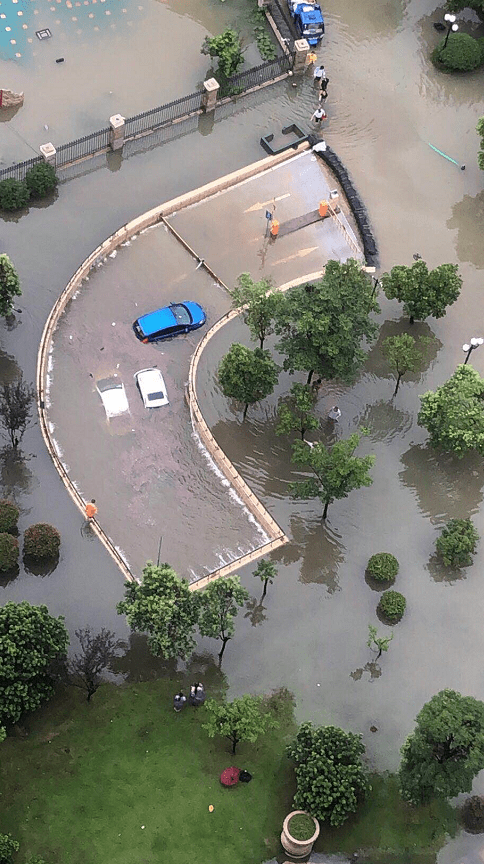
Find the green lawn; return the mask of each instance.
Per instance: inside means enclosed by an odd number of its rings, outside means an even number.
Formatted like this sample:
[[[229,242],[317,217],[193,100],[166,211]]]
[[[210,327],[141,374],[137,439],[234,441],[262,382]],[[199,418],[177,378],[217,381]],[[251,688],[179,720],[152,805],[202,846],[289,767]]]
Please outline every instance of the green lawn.
[[[8,738],[0,747],[0,832],[9,832],[21,842],[18,864],[34,853],[42,855],[48,864],[190,864],[197,861],[213,864],[258,864],[281,851],[279,839],[283,818],[289,811],[294,790],[292,769],[284,753],[284,744],[295,732],[291,705],[279,702],[280,729],[264,735],[257,745],[242,745],[234,759],[227,741],[208,739],[201,727],[205,709],[187,708],[178,715],[171,708],[175,683],[167,678],[123,687],[108,685],[98,690],[89,706],[80,691],[72,689],[60,694],[38,714],[28,720],[28,738]],[[330,852],[365,851],[370,862],[407,860],[423,863],[432,860],[446,833],[456,827],[453,811],[446,805],[414,810],[401,804],[394,776],[372,777],[373,792],[356,817],[336,832],[323,828],[316,850]],[[253,782],[225,790],[218,781],[222,769],[235,763],[253,773]]]

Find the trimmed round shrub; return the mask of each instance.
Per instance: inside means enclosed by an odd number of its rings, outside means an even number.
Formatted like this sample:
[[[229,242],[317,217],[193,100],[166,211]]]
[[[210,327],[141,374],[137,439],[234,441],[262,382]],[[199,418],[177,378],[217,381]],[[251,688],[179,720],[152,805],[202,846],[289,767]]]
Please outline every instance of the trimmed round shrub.
[[[13,570],[16,566],[18,562],[19,552],[19,544],[17,539],[8,533],[0,533],[0,571],[5,572]]]
[[[470,519],[454,519],[449,521],[436,541],[436,548],[445,565],[457,568],[472,565],[472,556],[475,552],[479,537],[478,533]]]
[[[390,590],[383,593],[378,604],[377,610],[380,614],[383,617],[392,623],[397,623],[402,618],[406,608],[406,598],[400,593],[394,590]]]
[[[29,189],[24,181],[19,181],[12,178],[0,181],[0,208],[6,211],[13,211],[21,209],[25,207],[29,201],[30,195]]]
[[[310,839],[315,834],[315,827],[314,820],[306,813],[295,814],[289,821],[288,826],[289,832],[294,839],[302,841]]]
[[[476,795],[467,798],[462,807],[461,812],[462,821],[466,829],[474,833],[479,833],[484,832],[484,797]]]
[[[446,47],[444,49],[445,37],[434,50],[432,54],[432,59],[435,64],[444,68],[450,71],[471,71],[479,67],[482,62],[482,55],[481,46],[478,40],[467,34],[458,32],[450,34]]]
[[[4,499],[0,501],[0,533],[10,532],[16,528],[20,512],[17,506],[9,500]]]
[[[381,552],[370,557],[367,567],[367,574],[375,580],[380,582],[393,583],[400,567],[397,559],[391,553]]]
[[[46,523],[39,523],[29,527],[24,534],[24,554],[34,560],[39,561],[54,558],[58,555],[61,540],[60,535],[56,528]]]
[[[26,173],[25,182],[29,190],[31,197],[36,199],[45,197],[56,188],[58,181],[54,167],[47,163],[43,162],[35,165]]]

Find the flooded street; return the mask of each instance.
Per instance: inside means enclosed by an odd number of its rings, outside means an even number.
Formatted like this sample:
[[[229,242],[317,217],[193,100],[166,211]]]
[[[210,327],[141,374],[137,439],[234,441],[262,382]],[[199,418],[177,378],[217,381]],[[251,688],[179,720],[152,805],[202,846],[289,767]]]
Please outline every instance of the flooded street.
[[[380,251],[382,271],[421,254],[432,267],[444,262],[458,262],[464,282],[461,296],[444,319],[414,325],[412,332],[433,337],[423,375],[403,381],[396,399],[392,399],[394,384],[380,354],[381,341],[388,335],[409,330],[397,304],[381,299],[381,334],[357,383],[348,389],[329,384],[321,391],[318,407],[322,419],[336,400],[343,413],[337,434],[346,436],[362,424],[371,430],[358,451],[376,455],[372,486],[332,505],[326,526],[317,502],[291,501],[287,484],[296,477],[289,463],[290,441],[274,436],[276,399],[296,380],[282,374],[276,395],[250,411],[245,425],[220,393],[210,372],[233,340],[248,340],[241,321],[224,328],[208,346],[201,378],[205,416],[222,448],[293,541],[275,556],[280,573],[260,608],[260,587],[248,571],[240,574],[256,599],[241,613],[223,662],[231,694],[264,691],[284,684],[296,693],[298,718],[334,723],[363,733],[372,767],[394,770],[398,763],[398,750],[423,702],[444,686],[484,699],[484,682],[479,659],[484,649],[482,622],[484,551],[482,540],[473,566],[452,580],[433,560],[435,538],[447,518],[471,516],[482,538],[484,469],[481,459],[450,460],[426,448],[426,431],[415,425],[420,393],[443,383],[463,359],[462,344],[482,332],[484,176],[477,167],[478,138],[474,127],[483,110],[484,72],[452,76],[437,73],[428,57],[439,37],[431,23],[443,17],[428,0],[379,4],[331,0],[325,5],[326,33],[322,54],[330,80],[325,137],[349,170],[368,210]],[[2,373],[8,376],[16,362],[29,381],[34,379],[37,346],[48,311],[78,265],[95,246],[128,219],[161,202],[264,156],[258,138],[291,121],[307,127],[316,102],[310,77],[293,88],[290,80],[249,98],[188,134],[161,147],[61,185],[56,202],[2,223],[3,245],[19,270],[24,292],[16,327],[2,333]],[[125,630],[113,607],[123,588],[120,574],[98,543],[86,543],[80,535],[81,518],[63,489],[35,426],[24,438],[24,452],[36,454],[15,470],[3,468],[4,492],[15,496],[23,510],[21,527],[40,520],[55,523],[65,540],[58,570],[43,579],[26,573],[5,585],[1,598],[47,603],[52,612],[65,614],[71,631],[87,623]],[[364,570],[370,554],[389,550],[400,560],[400,572],[394,587],[407,597],[407,611],[386,654],[375,668],[367,644],[368,622],[376,623],[377,594],[365,583]],[[229,12],[232,5],[200,1],[184,19],[182,4],[169,1],[162,10],[175,12],[188,29],[204,19],[201,9]],[[235,280],[243,266],[241,249],[224,259],[224,279]],[[465,172],[433,152],[429,142],[466,166]],[[220,227],[215,223],[202,227],[211,245]],[[484,374],[484,353],[473,354],[474,367]],[[204,63],[185,74],[195,85]],[[172,98],[194,88],[186,84],[170,94]],[[201,641],[199,652],[213,652],[213,644]],[[195,248],[204,255],[202,228]]]

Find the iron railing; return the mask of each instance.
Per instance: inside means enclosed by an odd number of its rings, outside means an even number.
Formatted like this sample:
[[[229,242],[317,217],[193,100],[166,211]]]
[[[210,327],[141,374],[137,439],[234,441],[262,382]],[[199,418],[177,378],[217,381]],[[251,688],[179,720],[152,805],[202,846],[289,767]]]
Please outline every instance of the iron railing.
[[[155,130],[165,124],[186,116],[201,109],[203,92],[197,91],[189,95],[156,108],[142,113],[130,118],[126,119],[125,126],[125,138],[130,138],[143,132]]]
[[[0,171],[0,180],[9,179],[23,180],[25,177],[28,170],[38,163],[43,161],[43,156],[37,156],[30,159],[6,168]]]
[[[108,147],[110,129],[108,127],[99,131],[59,146],[56,151],[56,166],[59,167],[79,160],[92,155]]]
[[[228,79],[231,88],[237,89],[239,92],[243,92],[261,84],[274,79],[287,72],[292,68],[294,61],[294,53],[288,53],[268,61],[260,65],[238,73]]]

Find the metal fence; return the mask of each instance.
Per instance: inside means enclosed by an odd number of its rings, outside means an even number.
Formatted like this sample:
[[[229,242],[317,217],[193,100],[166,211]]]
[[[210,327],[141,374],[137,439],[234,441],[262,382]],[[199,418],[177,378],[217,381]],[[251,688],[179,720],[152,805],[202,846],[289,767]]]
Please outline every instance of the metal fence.
[[[260,65],[241,72],[229,78],[230,87],[236,88],[242,92],[256,86],[276,78],[292,69],[294,61],[294,52],[289,54],[280,56],[273,60],[270,60]]]
[[[108,127],[99,131],[59,146],[56,151],[56,166],[61,167],[65,165],[95,154],[97,152],[104,150],[108,147],[110,128]]]
[[[125,141],[127,142],[144,133],[151,133],[180,119],[189,117],[200,112],[202,108],[203,91],[197,91],[182,98],[126,119],[125,124]],[[232,76],[228,81],[231,90],[238,95],[287,73],[293,67],[295,53],[289,53]],[[55,165],[59,169],[105,151],[109,148],[110,128],[106,128],[57,147]],[[43,161],[43,156],[37,156],[31,159],[0,170],[0,180],[11,178],[22,181],[31,167]]]
[[[154,109],[144,112],[126,120],[125,127],[125,137],[129,138],[146,131],[153,131],[165,124],[190,114],[201,109],[203,92],[197,91],[189,95]]]
[[[43,156],[38,156],[28,160],[14,165],[0,171],[0,180],[13,178],[12,179],[20,180],[24,179],[28,170],[38,163],[43,161]]]

